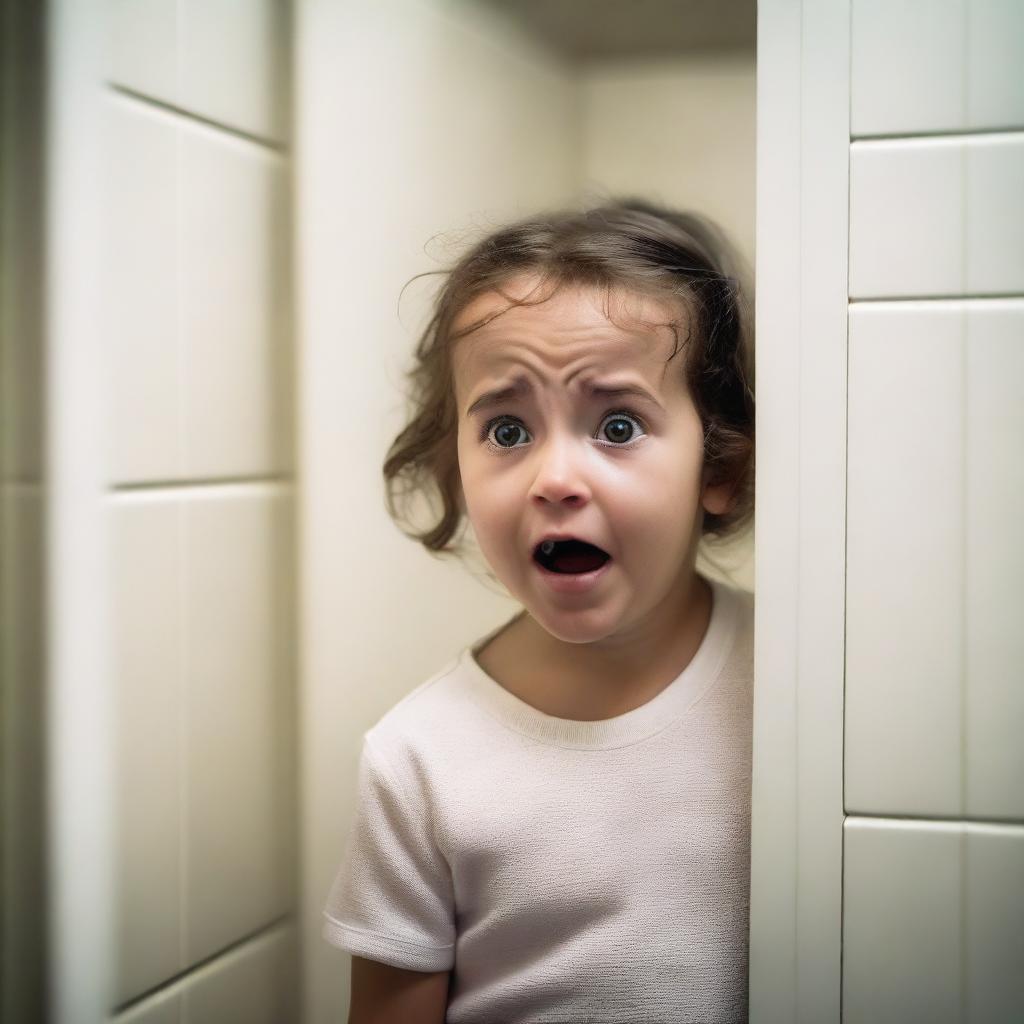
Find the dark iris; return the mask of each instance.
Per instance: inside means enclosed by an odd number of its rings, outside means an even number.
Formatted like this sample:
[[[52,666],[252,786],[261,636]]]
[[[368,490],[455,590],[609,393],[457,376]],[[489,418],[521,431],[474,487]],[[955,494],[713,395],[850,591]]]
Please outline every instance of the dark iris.
[[[605,431],[610,440],[621,442],[627,441],[632,432],[633,427],[629,420],[622,417],[617,417],[608,421]]]
[[[507,447],[514,447],[519,438],[517,432],[523,429],[519,424],[511,423],[505,423],[498,425],[495,431],[495,439],[500,446]]]

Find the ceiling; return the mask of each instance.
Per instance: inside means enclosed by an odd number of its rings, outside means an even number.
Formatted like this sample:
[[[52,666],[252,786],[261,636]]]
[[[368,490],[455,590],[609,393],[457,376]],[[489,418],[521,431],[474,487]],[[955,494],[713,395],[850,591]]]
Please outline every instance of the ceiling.
[[[745,51],[753,54],[756,42],[756,0],[480,0],[502,12],[571,60],[578,61],[600,58],[671,56],[695,52]]]

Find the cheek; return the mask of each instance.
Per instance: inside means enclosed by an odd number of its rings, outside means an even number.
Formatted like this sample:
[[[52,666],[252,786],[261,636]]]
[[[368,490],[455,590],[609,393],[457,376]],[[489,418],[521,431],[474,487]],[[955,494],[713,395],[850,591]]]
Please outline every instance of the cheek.
[[[499,486],[483,477],[471,477],[464,484],[464,491],[468,514],[478,534],[495,533],[507,533],[509,524],[515,516],[513,503],[507,500]]]
[[[646,548],[656,550],[674,536],[688,538],[700,506],[702,462],[701,453],[677,448],[665,453],[665,458],[646,468],[644,483],[628,488],[621,488],[616,492],[621,524]]]
[[[457,439],[457,454],[459,474],[465,502],[470,509],[474,506],[476,495],[482,491],[480,453],[469,430],[460,428]]]
[[[503,511],[506,515],[510,504],[503,500],[500,486],[488,472],[486,457],[470,445],[464,446],[460,443],[459,450],[459,463],[462,497],[466,513],[482,546],[488,543],[489,537],[502,527]]]

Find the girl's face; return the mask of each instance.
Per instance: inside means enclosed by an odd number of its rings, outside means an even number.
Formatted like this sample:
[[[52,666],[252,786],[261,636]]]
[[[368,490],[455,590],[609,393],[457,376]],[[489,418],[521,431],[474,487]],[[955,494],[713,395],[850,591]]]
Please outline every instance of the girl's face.
[[[458,455],[465,506],[482,552],[497,577],[548,633],[566,642],[589,643],[640,636],[670,600],[681,610],[689,598],[704,510],[722,513],[728,504],[727,489],[702,487],[703,429],[681,371],[685,350],[668,363],[674,340],[670,327],[640,325],[630,314],[656,324],[679,314],[668,302],[625,291],[613,292],[611,311],[621,328],[603,315],[601,289],[566,285],[540,305],[514,306],[454,344],[453,367],[458,419]],[[576,577],[546,572],[533,557],[538,544],[549,534],[585,540],[612,556],[598,572]],[[509,304],[494,292],[478,297],[457,317],[456,330]],[[527,295],[537,280],[520,276],[503,289],[517,298]]]

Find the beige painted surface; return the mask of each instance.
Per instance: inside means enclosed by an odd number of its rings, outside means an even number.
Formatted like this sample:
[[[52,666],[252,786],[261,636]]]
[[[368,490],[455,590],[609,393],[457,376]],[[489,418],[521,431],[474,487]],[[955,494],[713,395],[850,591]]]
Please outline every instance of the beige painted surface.
[[[739,52],[652,61],[618,61],[593,64],[583,73],[581,84],[582,144],[581,171],[584,188],[637,191],[714,217],[733,238],[751,267],[754,259],[756,81],[753,55]]]

